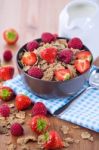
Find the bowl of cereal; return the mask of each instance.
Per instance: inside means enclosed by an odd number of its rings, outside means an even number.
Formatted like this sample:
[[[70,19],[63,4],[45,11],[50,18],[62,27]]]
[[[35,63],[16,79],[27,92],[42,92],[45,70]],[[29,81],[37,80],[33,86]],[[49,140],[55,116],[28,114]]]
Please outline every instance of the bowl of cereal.
[[[83,87],[85,83],[88,79],[91,66],[92,66],[93,58],[91,51],[85,46],[79,38],[75,37],[71,39],[66,38],[62,37],[58,37],[57,35],[46,32],[41,35],[41,38],[31,41],[22,46],[19,50],[16,56],[18,69],[20,74],[22,74],[26,83],[30,88],[32,90],[34,94],[40,97],[48,99],[49,98],[55,98],[64,97],[75,94],[76,93]]]

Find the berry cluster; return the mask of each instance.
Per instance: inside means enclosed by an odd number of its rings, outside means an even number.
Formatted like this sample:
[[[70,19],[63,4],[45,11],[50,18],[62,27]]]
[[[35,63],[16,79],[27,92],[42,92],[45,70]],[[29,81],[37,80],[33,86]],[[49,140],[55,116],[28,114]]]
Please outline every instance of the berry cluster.
[[[91,55],[90,51],[86,50],[82,42],[79,38],[75,37],[69,40],[66,40],[66,38],[60,38],[54,34],[53,34],[46,32],[41,35],[41,40],[35,40],[27,43],[26,46],[26,51],[22,52],[22,55],[20,60],[19,61],[23,67],[23,71],[26,66],[30,66],[29,69],[25,70],[27,74],[35,78],[41,79],[44,80],[46,75],[50,74],[47,69],[50,69],[53,73],[50,75],[53,75],[54,76],[50,77],[51,81],[55,80],[58,81],[62,81],[70,79],[83,73],[87,71],[90,67],[92,59],[92,55]],[[52,67],[56,65],[60,65],[61,66],[59,69],[54,67]],[[46,70],[43,66],[43,61],[47,67]],[[75,74],[75,76],[72,76],[72,74]],[[70,68],[74,68],[72,69],[70,71]],[[70,65],[69,69],[68,66],[68,65]]]
[[[41,102],[36,102],[33,106],[31,110],[30,109],[32,117],[28,124],[28,126],[36,135],[37,133],[38,139],[38,143],[40,139],[41,141],[42,139],[41,147],[43,147],[45,149],[55,149],[64,147],[64,144],[59,134],[54,130],[52,130],[48,131],[50,126],[50,122],[47,116],[48,112],[48,111],[45,105]],[[12,99],[15,98],[15,106],[18,111],[23,111],[29,108],[30,108],[31,104],[33,104],[31,99],[27,96],[23,94],[20,94],[16,95],[14,91],[11,88],[4,86],[0,88],[0,98],[2,101],[2,102],[14,100]],[[24,134],[25,134],[23,126],[17,121],[18,122],[11,123],[10,130],[11,135],[16,137],[21,136]],[[0,115],[6,119],[7,121],[7,117],[9,119],[11,112],[9,105],[7,103],[3,103],[5,104],[0,105]]]
[[[19,38],[19,36],[16,30],[11,28],[7,29],[3,32],[3,37],[7,45],[5,46],[11,45],[15,45]],[[5,66],[3,65],[2,67],[2,62],[0,65],[1,65],[0,68],[0,82],[8,80],[13,78],[14,72],[14,67],[10,66],[11,65]],[[11,61],[13,57],[13,54],[11,49],[9,49],[9,46],[8,48],[4,50],[3,55],[3,60],[7,63]]]

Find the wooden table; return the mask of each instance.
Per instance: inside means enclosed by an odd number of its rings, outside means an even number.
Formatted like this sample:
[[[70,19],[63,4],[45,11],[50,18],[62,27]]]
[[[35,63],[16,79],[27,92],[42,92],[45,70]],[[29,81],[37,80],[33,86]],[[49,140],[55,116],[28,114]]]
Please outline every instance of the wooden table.
[[[67,2],[67,0],[58,1],[56,0],[27,0],[9,0],[11,1],[4,0],[0,0],[0,52],[1,50],[0,57],[4,65],[5,63],[2,59],[2,54],[5,49],[12,49],[13,55],[14,55],[13,60],[8,64],[12,64],[15,68],[15,77],[17,73],[18,74],[15,61],[15,55],[20,46],[24,44],[26,42],[35,38],[40,37],[40,36],[43,31],[47,31],[55,33],[58,31],[58,17],[61,10]],[[54,129],[58,131],[63,138],[67,136],[65,134],[64,136],[60,130],[61,126],[64,125],[69,126],[70,130],[69,136],[73,137],[75,139],[79,139],[81,143],[77,144],[71,144],[68,148],[68,150],[99,150],[99,138],[98,133],[93,132],[83,128],[76,129],[72,128],[73,124],[63,121],[52,116],[49,116],[49,117],[51,124],[51,129]],[[20,36],[19,41],[16,46],[11,46],[5,45],[5,44],[2,37],[2,33],[4,29],[9,27],[13,27],[19,32]],[[7,147],[5,143],[10,137],[15,144],[16,142],[16,138],[10,136],[0,135],[0,150],[7,150]],[[81,133],[85,131],[87,131],[91,133],[95,141],[91,142],[86,140],[81,139]],[[24,126],[25,131],[25,135],[33,134],[29,128],[26,123]],[[37,150],[37,147],[35,143],[30,143],[31,150]],[[99,65],[99,57],[94,63]],[[17,150],[20,150],[20,147],[18,147]],[[28,116],[27,119],[25,120],[28,120]]]

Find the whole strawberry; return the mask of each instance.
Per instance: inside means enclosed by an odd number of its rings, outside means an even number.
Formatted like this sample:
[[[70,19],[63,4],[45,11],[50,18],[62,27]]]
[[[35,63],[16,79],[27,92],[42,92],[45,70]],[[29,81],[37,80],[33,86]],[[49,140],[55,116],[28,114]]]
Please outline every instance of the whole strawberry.
[[[19,37],[19,36],[16,30],[14,29],[9,28],[11,29],[6,29],[3,33],[4,40],[5,40],[7,44],[12,45],[16,43]]]
[[[31,105],[32,101],[31,100],[28,96],[21,94],[20,94],[16,96],[15,103],[17,109],[19,110],[23,110],[27,108]]]
[[[38,115],[42,115],[46,116],[47,114],[47,109],[45,105],[41,102],[36,102],[38,103],[35,103],[32,109],[32,111],[31,111],[33,116]]]
[[[49,121],[48,118],[43,115],[37,115],[33,117],[30,123],[30,126],[32,130],[33,131],[38,134],[41,134],[46,132],[50,124],[49,125]]]
[[[0,99],[4,101],[8,101],[13,100],[16,94],[15,93],[10,87],[4,86],[2,87],[0,87]]]
[[[48,150],[53,149],[60,149],[58,148],[62,149],[60,148],[64,147],[64,144],[61,138],[57,132],[53,130],[49,132],[47,132],[44,134],[39,136],[38,138],[38,142],[41,141],[43,142],[41,144],[43,145],[41,145],[43,148]]]
[[[11,66],[7,66],[3,67],[0,67],[0,81],[5,81],[13,78],[14,72],[14,68]]]
[[[8,117],[10,113],[10,109],[8,105],[6,104],[2,104],[0,107],[0,115],[4,117]]]
[[[55,40],[55,36],[52,34],[48,32],[44,32],[41,36],[41,38],[44,43],[49,43]]]
[[[22,126],[18,123],[15,123],[11,125],[10,131],[13,136],[19,136],[23,135],[24,131]]]

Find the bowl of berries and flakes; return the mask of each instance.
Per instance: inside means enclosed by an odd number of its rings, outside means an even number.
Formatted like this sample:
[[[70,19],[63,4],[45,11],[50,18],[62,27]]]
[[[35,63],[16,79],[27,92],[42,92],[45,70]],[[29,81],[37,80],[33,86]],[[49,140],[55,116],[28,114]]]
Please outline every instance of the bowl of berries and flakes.
[[[84,84],[88,79],[91,66],[92,66],[93,58],[91,51],[87,48],[79,38],[75,37],[71,39],[56,36],[55,34],[51,34],[51,33],[46,32],[42,34],[40,39],[37,39],[29,42],[22,46],[18,52],[17,57],[16,56],[18,69],[21,74],[23,74],[24,79],[27,84],[37,96],[42,97],[47,99],[50,98],[55,98],[64,97],[75,94],[76,93],[82,88]]]

